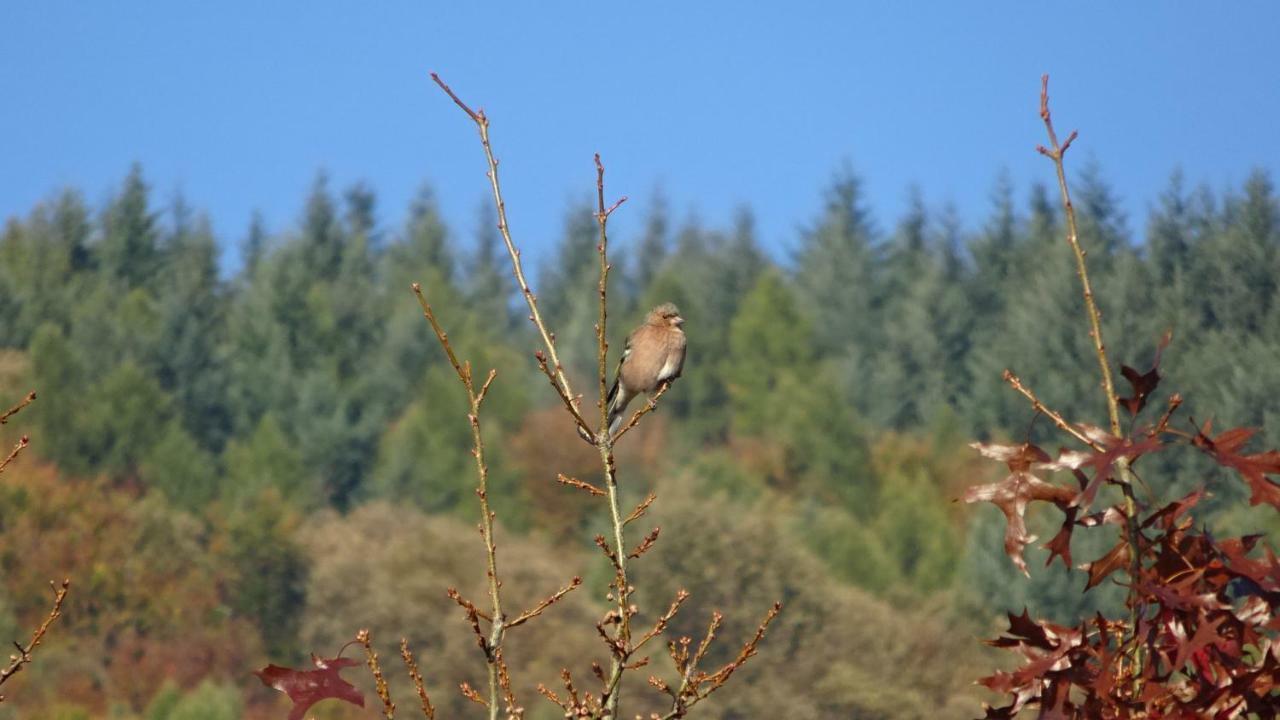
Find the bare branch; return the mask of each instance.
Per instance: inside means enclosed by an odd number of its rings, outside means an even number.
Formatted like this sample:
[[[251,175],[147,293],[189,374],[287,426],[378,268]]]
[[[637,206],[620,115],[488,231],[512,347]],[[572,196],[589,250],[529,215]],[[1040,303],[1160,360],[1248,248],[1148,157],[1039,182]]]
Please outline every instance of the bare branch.
[[[678,591],[676,596],[669,608],[663,615],[659,617],[653,628],[646,632],[636,644],[633,650],[638,650],[655,637],[659,636],[666,628],[670,622],[678,612],[682,604],[687,600],[690,595],[684,588]]]
[[[1040,100],[1040,114],[1046,128],[1050,143],[1050,151],[1044,153],[1054,162],[1067,223],[1067,239],[1074,253],[1090,328],[1090,333],[1099,363],[1112,434],[1119,437],[1121,433],[1121,425],[1110,365],[1107,359],[1101,326],[1101,315],[1096,304],[1087,270],[1086,255],[1079,242],[1076,216],[1065,174],[1063,159],[1066,149],[1077,136],[1075,130],[1070,134],[1066,143],[1060,145],[1051,120],[1047,91],[1049,75],[1045,74],[1042,78],[1042,86]]]
[[[1157,423],[1148,434],[1149,437],[1154,437],[1167,431],[1169,423],[1174,412],[1179,408],[1183,401],[1182,396],[1178,393],[1174,393],[1168,400],[1168,405],[1166,410]]]
[[[369,629],[362,629],[357,633],[356,641],[363,646],[366,657],[366,662],[375,680],[376,691],[383,704],[384,714],[387,720],[394,720],[395,703],[390,698],[387,684],[380,665],[378,656],[372,645]]]
[[[1048,416],[1059,428],[1096,451],[1102,451],[1103,447],[1065,420],[1060,414],[1044,405],[1031,389],[1027,388],[1013,372],[1007,369],[1003,372],[1003,378],[1007,383],[1031,402],[1035,410]]]
[[[469,683],[465,681],[459,684],[459,689],[462,695],[469,700],[482,706],[490,708],[491,712],[491,716],[496,716],[496,705],[490,703],[480,696]]]
[[[1076,216],[1065,174],[1064,156],[1067,149],[1079,135],[1073,130],[1065,142],[1060,145],[1052,123],[1048,95],[1049,74],[1043,74],[1040,98],[1040,112],[1050,143],[1050,150],[1040,149],[1054,164],[1067,224],[1067,239],[1074,254],[1092,340],[1099,365],[1108,412],[1111,435],[1122,437],[1119,407],[1101,328],[1101,314],[1096,303],[1087,271],[1086,252],[1080,244]],[[1120,457],[1115,464],[1124,496],[1127,541],[1131,558],[1130,577],[1139,577],[1142,556],[1137,514],[1137,504],[1133,494],[1134,479],[1128,458]],[[1130,625],[1135,633],[1142,610],[1137,586],[1133,584],[1129,589]],[[1135,669],[1142,666],[1141,643],[1134,642],[1133,661]],[[1134,672],[1135,679],[1142,673]]]
[[[580,431],[593,435],[586,421],[581,415],[577,405],[578,398],[566,395],[558,382],[557,371],[552,369],[549,364],[546,356],[542,350],[536,350],[534,356],[540,370],[548,379],[569,413],[574,419]]]
[[[407,638],[401,638],[401,654],[421,703],[422,713],[427,720],[435,720],[435,711],[425,687],[423,679],[416,661],[409,647]]]
[[[614,444],[625,434],[637,425],[642,417],[646,414],[657,409],[657,401],[665,394],[672,384],[672,380],[667,380],[662,382],[653,396],[649,397],[645,405],[634,413],[628,422],[615,433],[613,437]]]
[[[469,366],[464,367],[457,358],[449,341],[448,335],[438,322],[422,291],[420,284],[415,282],[410,286],[417,298],[425,316],[429,322],[440,344],[444,350],[459,379],[470,393],[472,389],[470,371]]]
[[[9,418],[19,412],[36,399],[36,391],[31,391],[18,403],[0,415],[0,424],[6,424]]]
[[[575,478],[571,478],[562,474],[557,474],[557,481],[561,484],[578,488],[593,496],[603,496],[607,494],[604,491],[593,485]]]
[[[551,595],[541,601],[533,608],[521,614],[515,619],[507,624],[508,629],[521,625],[539,615],[546,609],[582,584],[582,577],[575,576],[568,584]]]
[[[469,117],[476,125],[488,166],[488,177],[491,187],[499,220],[498,227],[511,260],[513,274],[530,311],[530,318],[540,333],[546,353],[554,370],[554,378],[558,391],[570,406],[570,412],[578,424],[589,430],[587,423],[583,420],[574,400],[575,396],[559,359],[553,336],[543,319],[534,295],[527,282],[520,258],[520,253],[512,239],[505,210],[498,170],[498,162],[493,153],[489,135],[489,121],[483,111],[474,111],[453,92],[435,73],[431,73],[432,79]]]
[[[482,123],[482,115],[474,111],[458,97],[448,85],[441,80],[436,72],[431,72],[430,77],[475,123]]]
[[[642,541],[639,545],[628,554],[628,558],[638,558],[650,549],[656,541],[660,533],[660,527],[655,527]]]
[[[643,516],[647,510],[657,498],[656,494],[649,493],[624,520],[624,525],[629,524]]]
[[[50,584],[54,591],[53,605],[49,613],[25,646],[15,643],[18,652],[12,656],[10,664],[0,671],[0,686],[7,681],[33,659],[32,654],[42,641],[52,623],[60,617],[62,608],[70,586],[70,579],[64,579],[60,585]],[[0,694],[0,703],[5,698]]]
[[[3,461],[0,461],[0,473],[3,473],[9,464],[16,459],[19,454],[29,445],[29,436],[23,435],[16,444],[13,449]]]

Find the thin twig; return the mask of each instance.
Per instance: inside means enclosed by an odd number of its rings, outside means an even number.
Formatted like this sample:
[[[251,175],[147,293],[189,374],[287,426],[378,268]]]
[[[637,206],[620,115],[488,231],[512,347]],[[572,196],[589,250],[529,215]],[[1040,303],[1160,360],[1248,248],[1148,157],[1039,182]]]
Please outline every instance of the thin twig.
[[[782,603],[775,603],[758,626],[754,635],[741,649],[734,659],[711,674],[698,670],[698,665],[704,657],[720,626],[722,618],[719,612],[714,613],[706,635],[693,657],[689,658],[687,645],[688,639],[684,637],[682,648],[671,644],[672,653],[682,674],[681,685],[674,691],[656,678],[651,678],[651,683],[673,697],[671,711],[661,716],[662,720],[671,720],[684,717],[693,706],[713,693],[725,684],[733,673],[756,655],[758,647],[769,627],[781,611]]]
[[[680,589],[677,593],[669,608],[663,615],[659,617],[654,626],[642,636],[640,640],[635,644],[634,650],[639,650],[651,640],[664,632],[667,626],[678,612],[683,603],[687,600],[690,595],[686,589]]]
[[[1045,125],[1051,147],[1040,146],[1036,148],[1054,163],[1067,223],[1067,239],[1074,253],[1092,338],[1101,373],[1103,387],[1106,397],[1111,433],[1118,437],[1122,434],[1118,403],[1115,393],[1110,365],[1107,359],[1101,326],[1101,314],[1098,310],[1087,271],[1086,254],[1079,242],[1076,217],[1065,174],[1064,157],[1066,150],[1079,134],[1073,130],[1066,141],[1060,145],[1052,123],[1047,92],[1049,75],[1045,74],[1042,78],[1042,87],[1040,99],[1040,115]]]
[[[449,340],[448,335],[437,320],[431,307],[426,300],[419,283],[414,282],[410,287],[417,298],[425,316],[429,322],[439,342],[445,351],[450,362],[458,376],[470,394],[471,386],[471,374],[468,367],[464,368],[456,356]]]
[[[1088,437],[1077,428],[1068,423],[1060,414],[1044,405],[1030,388],[1026,387],[1021,381],[1019,377],[1007,368],[1003,374],[1003,378],[1007,383],[1031,402],[1035,411],[1043,414],[1050,418],[1054,423],[1058,427],[1093,449],[1100,452],[1104,449],[1101,445]]]
[[[562,474],[557,474],[557,481],[564,485],[578,488],[593,496],[605,496],[606,492],[591,484]]]
[[[507,624],[508,629],[521,625],[539,615],[550,606],[560,600],[567,594],[581,585],[583,581],[581,577],[575,576],[568,584],[551,595],[543,599],[533,608],[523,613]]]
[[[644,500],[640,502],[624,520],[624,526],[644,516],[648,509],[657,498],[656,494],[649,493]]]
[[[9,464],[16,459],[19,454],[29,445],[29,436],[23,435],[16,444],[13,449],[3,461],[0,461],[0,473],[3,473]]]
[[[383,712],[387,720],[394,720],[395,705],[390,696],[387,684],[381,668],[377,653],[372,644],[370,633],[368,629],[362,629],[357,633],[356,641],[363,646],[366,657],[366,662],[375,680],[376,692],[383,704]]]
[[[432,71],[431,78],[468,116],[477,127],[488,166],[487,176],[490,182],[498,216],[498,228],[512,262],[513,273],[530,312],[530,319],[538,329],[554,372],[557,390],[567,404],[576,422],[583,430],[590,432],[590,427],[583,418],[576,404],[575,396],[559,359],[552,333],[548,330],[537,304],[535,296],[527,283],[520,259],[520,254],[511,237],[502,194],[498,170],[499,163],[493,153],[489,135],[489,121],[482,110],[474,111],[454,93],[451,88]]]
[[[54,598],[53,605],[49,613],[25,646],[15,643],[18,652],[12,656],[10,664],[0,671],[0,686],[21,670],[24,666],[32,661],[32,653],[40,644],[52,623],[60,617],[62,608],[70,586],[70,579],[64,579],[58,587],[52,581],[50,585],[54,592]],[[0,702],[4,701],[4,696],[0,694]]]
[[[1178,393],[1174,393],[1168,400],[1168,404],[1166,410],[1154,427],[1149,431],[1148,436],[1153,437],[1164,433],[1168,430],[1168,426],[1174,412],[1179,408],[1183,401],[1182,396]]]
[[[672,384],[672,380],[666,380],[661,383],[656,391],[652,396],[648,398],[646,404],[634,413],[628,422],[617,431],[613,436],[612,442],[616,443],[621,437],[636,426],[644,415],[657,409],[657,401],[665,394]]]
[[[0,424],[6,424],[9,418],[19,412],[36,399],[36,391],[31,391],[18,403],[0,415]]]
[[[425,687],[424,681],[416,661],[409,647],[407,638],[401,638],[401,654],[421,703],[423,715],[428,720],[435,720],[435,711]]]
[[[596,326],[598,354],[598,378],[599,396],[598,400],[599,422],[599,429],[596,435],[597,442],[606,442],[609,438],[607,396],[607,354],[608,350],[607,333],[607,285],[610,268],[607,256],[607,221],[611,210],[606,212],[604,190],[604,169],[599,153],[595,153],[594,160],[596,168],[598,207],[596,217],[599,228],[599,243],[597,247],[599,262],[598,296],[599,300],[598,319]]]
[[[505,628],[501,602],[494,532],[494,513],[490,508],[487,491],[488,472],[480,418],[481,405],[496,375],[495,369],[490,371],[480,390],[476,392],[470,363],[459,361],[449,341],[447,334],[436,318],[418,283],[411,286],[429,322],[467,394],[469,406],[468,419],[471,428],[478,485],[476,490],[481,512],[480,529],[486,552],[487,582],[491,611],[487,618],[490,624],[488,638],[483,635],[477,617],[486,617],[468,601],[464,601],[454,591],[451,595],[468,610],[468,617],[479,639],[479,644],[485,655],[488,669],[488,706],[490,720],[497,720],[500,689],[500,669],[497,656],[501,649]]]

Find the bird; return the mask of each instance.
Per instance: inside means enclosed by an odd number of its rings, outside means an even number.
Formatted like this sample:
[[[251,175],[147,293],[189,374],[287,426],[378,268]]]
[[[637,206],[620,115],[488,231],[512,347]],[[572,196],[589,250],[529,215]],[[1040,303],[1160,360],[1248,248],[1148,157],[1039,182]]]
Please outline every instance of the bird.
[[[667,301],[657,306],[648,313],[643,323],[628,335],[613,384],[606,398],[608,410],[608,426],[610,435],[616,433],[621,425],[623,413],[630,402],[640,394],[652,394],[661,386],[681,376],[686,356],[687,338],[682,328],[684,320],[675,304]]]

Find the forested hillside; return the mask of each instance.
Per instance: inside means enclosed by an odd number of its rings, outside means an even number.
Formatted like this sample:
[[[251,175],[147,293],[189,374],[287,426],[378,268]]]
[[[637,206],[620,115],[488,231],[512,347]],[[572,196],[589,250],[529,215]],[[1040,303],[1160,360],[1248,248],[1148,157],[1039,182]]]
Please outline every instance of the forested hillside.
[[[16,679],[0,716],[187,720],[279,716],[279,700],[247,671],[333,651],[364,625],[386,641],[409,636],[432,683],[448,690],[470,677],[474,639],[454,616],[444,587],[476,588],[482,551],[475,539],[471,441],[454,378],[408,289],[422,282],[465,356],[502,374],[486,406],[491,498],[498,511],[514,597],[531,597],[560,582],[564,564],[591,579],[590,537],[598,521],[555,474],[591,476],[598,462],[546,388],[531,357],[536,338],[515,298],[491,208],[445,222],[425,188],[407,211],[380,208],[370,187],[330,188],[321,175],[291,226],[215,236],[203,214],[184,199],[160,202],[136,167],[101,208],[68,189],[7,223],[0,238],[0,406],[38,389],[40,399],[0,432],[5,448],[29,433],[32,447],[0,479],[0,638],[15,637],[47,611],[47,580],[70,575],[78,586],[38,662]],[[972,713],[980,696],[970,683],[988,663],[976,641],[1006,609],[1073,621],[1120,597],[1115,587],[1081,596],[1082,578],[1044,567],[1045,551],[1028,548],[1033,585],[1000,552],[1004,524],[998,510],[955,503],[965,488],[991,473],[966,443],[1016,433],[1047,442],[1052,431],[1000,377],[1010,367],[1066,417],[1102,419],[1092,354],[1056,200],[1047,189],[994,182],[989,217],[976,228],[914,193],[903,218],[882,218],[865,205],[854,173],[836,175],[783,258],[761,249],[748,207],[723,226],[706,225],[678,211],[697,198],[654,199],[637,235],[623,238],[611,296],[613,346],[658,301],[675,301],[686,317],[690,359],[657,413],[621,443],[624,492],[638,499],[656,488],[658,522],[679,544],[659,545],[642,571],[650,608],[687,586],[692,619],[724,607],[733,633],[748,634],[758,608],[785,597],[789,607],[735,694],[734,711],[708,700],[705,717],[949,717]],[[1159,369],[1185,399],[1185,417],[1277,428],[1280,391],[1280,201],[1264,172],[1217,191],[1173,175],[1143,228],[1132,228],[1097,166],[1073,178],[1082,234],[1115,361],[1143,367],[1166,328],[1175,338]],[[536,259],[536,289],[569,373],[588,389],[595,364],[597,224],[587,202],[567,212],[558,248]],[[519,681],[534,685],[598,650],[598,638],[557,629],[594,624],[605,600],[579,592],[518,641]],[[1270,515],[1239,511],[1246,489],[1223,482],[1204,503],[1215,528],[1280,533]],[[1156,489],[1170,500],[1217,470],[1182,456],[1151,459],[1178,482]],[[232,276],[218,273],[219,247],[236,243],[242,261]],[[466,700],[441,691],[442,714],[453,718]],[[559,717],[554,705],[530,702],[530,718]],[[317,706],[318,717],[356,717],[345,708]]]

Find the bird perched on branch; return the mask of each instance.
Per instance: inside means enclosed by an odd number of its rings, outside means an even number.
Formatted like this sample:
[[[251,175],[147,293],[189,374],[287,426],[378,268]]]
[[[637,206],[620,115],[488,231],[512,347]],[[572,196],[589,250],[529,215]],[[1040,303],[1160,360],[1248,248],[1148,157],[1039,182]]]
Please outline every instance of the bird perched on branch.
[[[613,385],[607,397],[609,433],[616,433],[622,424],[622,414],[632,399],[641,394],[652,394],[662,385],[680,377],[685,360],[687,339],[682,327],[684,320],[675,304],[669,302],[659,305],[649,312],[643,323],[628,336]]]

